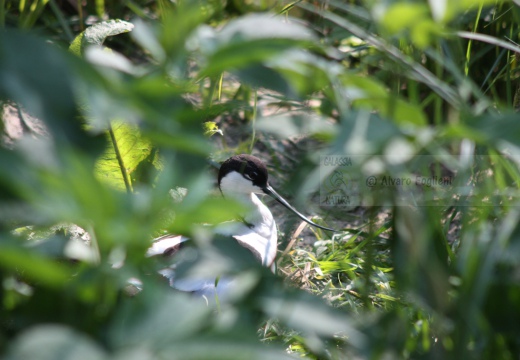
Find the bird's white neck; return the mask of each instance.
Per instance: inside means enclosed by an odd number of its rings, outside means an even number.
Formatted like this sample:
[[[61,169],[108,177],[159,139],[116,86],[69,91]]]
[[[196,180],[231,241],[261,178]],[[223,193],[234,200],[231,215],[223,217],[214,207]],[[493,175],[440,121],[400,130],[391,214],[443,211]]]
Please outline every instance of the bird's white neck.
[[[216,226],[215,232],[224,235],[232,236],[244,246],[253,249],[261,258],[262,264],[266,266],[271,266],[276,256],[277,242],[277,228],[272,214],[268,208],[264,205],[255,193],[236,191],[242,189],[243,178],[241,183],[232,177],[229,182],[222,182],[221,187],[225,197],[230,198],[242,204],[245,208],[240,221],[226,222]]]

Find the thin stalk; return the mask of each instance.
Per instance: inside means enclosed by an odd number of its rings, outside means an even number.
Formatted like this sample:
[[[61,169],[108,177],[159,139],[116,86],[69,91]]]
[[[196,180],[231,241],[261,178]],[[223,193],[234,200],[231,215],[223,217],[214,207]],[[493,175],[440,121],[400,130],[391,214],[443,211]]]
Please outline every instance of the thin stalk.
[[[83,31],[85,30],[84,25],[83,13],[82,6],[82,2],[81,0],[77,0],[78,16],[79,18],[80,30]]]
[[[502,49],[495,61],[488,72],[480,87],[480,89],[484,89],[484,87],[487,83],[493,73],[494,70],[497,66],[503,57],[506,53],[506,49]],[[488,87],[484,92],[485,94],[494,83],[494,81],[493,80],[490,85]],[[500,74],[501,73],[497,74],[495,78],[499,78]]]
[[[147,18],[148,16],[144,10],[137,4],[134,2],[130,0],[126,0],[128,1],[125,1],[125,5],[136,15],[141,18]]]
[[[464,68],[465,74],[467,77],[469,73],[469,64],[471,56],[472,39],[469,39],[466,54],[466,60]],[[483,6],[482,2],[479,7],[479,8],[473,30],[473,33],[476,33],[478,26]]]
[[[511,60],[510,62],[511,54],[509,49],[507,52],[507,57],[508,61],[506,63],[506,81],[507,85],[506,88],[506,92],[507,104],[510,106],[514,105],[513,104],[512,86],[511,75]],[[509,33],[510,38],[513,38],[513,27],[510,27],[510,35]]]
[[[104,0],[96,0],[95,3],[96,12],[99,17],[99,18],[104,19],[105,17],[105,5]]]
[[[218,84],[218,90],[217,94],[218,98],[218,101],[221,101],[222,94],[223,80],[223,72],[220,76]]]
[[[97,239],[94,229],[92,225],[88,225],[86,228],[87,231],[90,236],[90,245],[93,252],[94,257],[93,262],[94,260],[94,264],[99,265],[101,262],[101,255],[98,242]]]
[[[74,40],[74,36],[73,33],[62,12],[55,2],[55,0],[50,0],[50,5],[51,9],[54,13],[58,20],[58,21],[63,29],[69,43],[70,43]]]
[[[373,272],[374,256],[374,243],[375,238],[374,233],[374,224],[372,220],[369,225],[369,236],[366,243],[365,249],[365,254],[363,266],[364,276],[364,286],[362,290],[362,300],[366,309],[372,309],[373,305],[370,296],[372,286],[371,285],[371,277]],[[376,207],[372,207],[372,218],[376,218],[375,217],[377,213]]]
[[[211,79],[210,77],[209,92],[209,93],[205,101],[204,102],[205,107],[207,107],[211,106],[213,99],[215,91],[215,89],[218,83],[217,83],[213,77]],[[201,82],[201,86],[203,83],[204,82]]]
[[[35,3],[34,3],[27,9],[29,13],[23,18],[21,25],[22,28],[31,28],[36,22],[44,7],[45,7],[49,0],[39,0]]]
[[[280,16],[280,14],[284,14],[287,16],[288,16],[288,12],[296,5],[302,1],[303,0],[298,0],[290,3],[283,7],[278,13]]]
[[[221,307],[219,298],[217,290],[218,282],[219,284],[220,277],[217,277],[215,280],[214,287],[215,285],[215,299],[217,314],[221,314]]]
[[[125,185],[125,187],[128,193],[132,193],[133,192],[130,178],[126,168],[116,140],[114,132],[111,124],[109,122],[109,126],[108,130],[114,149]]]
[[[215,94],[215,89],[217,92],[217,98],[220,102],[222,92],[223,72],[218,79],[217,81],[214,77],[210,78],[209,94],[205,101],[205,106],[208,107],[213,103],[213,101]]]
[[[443,110],[443,99],[439,96],[435,96],[434,101],[434,124],[438,126],[442,124],[442,121],[444,117]],[[441,65],[441,62],[436,62],[435,65],[435,74],[438,79],[442,78],[443,69],[443,65]],[[440,54],[442,61],[444,57],[442,54],[442,49],[439,43],[437,53]]]
[[[255,124],[257,115],[257,106],[258,94],[256,89],[254,92],[254,101],[252,119],[252,137],[249,151],[252,152],[254,146],[256,134]]]

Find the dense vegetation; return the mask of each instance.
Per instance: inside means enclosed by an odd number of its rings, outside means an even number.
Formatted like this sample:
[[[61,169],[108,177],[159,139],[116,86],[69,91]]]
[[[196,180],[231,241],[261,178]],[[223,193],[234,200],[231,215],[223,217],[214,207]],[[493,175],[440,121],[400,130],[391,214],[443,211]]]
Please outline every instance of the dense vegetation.
[[[0,355],[10,359],[102,359],[106,358],[223,359],[306,357],[324,359],[370,358],[513,359],[520,355],[520,151],[518,66],[520,9],[515,1],[464,0],[458,1],[280,1],[256,0],[142,1],[4,0],[0,2],[0,103],[2,110],[0,160]],[[255,153],[267,161],[274,185],[309,213],[321,214],[313,220],[340,229],[336,234],[302,228],[283,212],[276,213],[281,233],[277,276],[244,260],[239,249],[225,241],[213,241],[203,224],[233,219],[237,206],[213,194],[212,166],[235,153]],[[166,232],[189,235],[199,246],[199,259],[179,271],[186,273],[237,273],[242,291],[215,308],[172,290],[155,273],[163,264],[144,255],[153,238]],[[322,156],[348,161],[349,204],[320,201],[325,192],[339,188]],[[448,185],[406,184],[409,179],[448,179]],[[144,290],[136,293],[130,278],[140,278]],[[380,186],[364,187],[370,177]]]

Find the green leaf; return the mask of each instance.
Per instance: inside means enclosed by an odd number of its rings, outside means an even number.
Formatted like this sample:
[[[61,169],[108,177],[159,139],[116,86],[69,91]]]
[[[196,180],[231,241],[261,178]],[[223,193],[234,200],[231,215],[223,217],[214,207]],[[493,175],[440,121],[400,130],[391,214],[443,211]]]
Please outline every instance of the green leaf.
[[[351,344],[361,349],[367,340],[366,336],[355,328],[353,320],[344,314],[325,304],[323,300],[301,291],[291,293],[287,292],[283,296],[266,296],[259,299],[261,306],[266,314],[283,322],[288,326],[303,332],[311,336],[326,337],[339,337],[346,336]]]
[[[474,9],[479,7],[495,5],[498,6],[502,3],[507,3],[503,0],[469,0],[451,1],[445,0],[446,5],[444,15],[443,17],[440,17],[444,23],[447,23],[454,19],[455,17]]]
[[[91,26],[81,33],[74,39],[69,48],[70,51],[79,56],[83,54],[87,45],[102,45],[107,37],[129,32],[133,29],[134,25],[128,22],[121,20],[109,20]]]
[[[302,114],[304,115],[282,116],[284,115],[266,117],[259,119],[256,124],[256,128],[259,130],[271,133],[276,135],[280,138],[285,139],[295,136],[299,136],[303,134],[308,135],[320,134],[331,135],[331,136],[337,133],[337,127],[330,121],[322,117]]]
[[[237,334],[232,335],[215,337],[198,336],[195,340],[189,339],[180,343],[171,343],[166,350],[160,352],[160,358],[180,358],[188,360],[205,360],[209,359],[220,360],[266,359],[275,360],[283,360],[296,359],[288,354],[282,348],[278,349],[267,344],[262,344],[254,339],[247,339],[246,341]]]
[[[18,273],[22,276],[32,281],[39,282],[47,286],[54,287],[58,287],[63,286],[70,277],[68,269],[64,266],[54,261],[45,258],[26,249],[12,246],[2,246],[0,249],[0,267],[10,271],[14,271]]]
[[[268,14],[264,15],[255,14],[242,17],[229,22],[221,32],[217,36],[217,42],[224,45],[262,39],[289,39],[297,41],[313,41],[315,38],[314,34],[307,28],[298,24],[296,21],[285,21],[285,18],[278,17],[274,17]]]
[[[270,59],[292,48],[311,44],[315,41],[315,37],[308,29],[293,22],[285,22],[280,19],[265,15],[250,15],[229,22],[221,32],[217,33],[213,41],[208,41],[204,39],[199,40],[201,44],[206,44],[201,49],[208,57],[207,61],[208,65],[203,69],[202,74],[206,76],[218,75],[226,70],[244,68]]]
[[[218,133],[218,134],[223,135],[223,134],[222,130],[219,129],[217,124],[215,122],[211,121],[206,121],[208,122],[203,123],[204,133],[204,135],[209,137]]]
[[[379,112],[384,117],[392,119],[396,123],[402,125],[427,125],[427,118],[420,107],[409,103],[395,94],[390,92],[381,84],[375,80],[360,76],[350,74],[341,76],[341,81],[345,86],[345,90],[349,99],[352,101],[352,105],[356,108]]]
[[[353,105],[361,109],[374,110],[378,111],[383,117],[392,119],[396,124],[403,125],[410,125],[423,126],[427,124],[427,119],[419,106],[413,105],[400,98],[392,98],[393,94],[388,94],[388,96],[381,98],[368,98],[356,100]]]
[[[428,7],[424,4],[417,4],[401,2],[397,2],[389,7],[385,12],[380,22],[390,34],[394,35],[406,29],[413,28],[417,23],[421,22],[425,18],[429,16]]]
[[[45,122],[53,136],[62,145],[71,142],[77,145],[92,145],[92,142],[86,141],[79,122],[73,120],[77,113],[74,96],[75,90],[73,84],[76,74],[74,69],[88,72],[87,66],[71,55],[55,46],[51,46],[34,35],[9,29],[0,29],[0,99],[16,102],[25,111],[31,115]]]
[[[148,158],[152,151],[152,146],[149,140],[143,138],[137,126],[131,125],[121,121],[114,121],[109,132],[109,144],[103,155],[97,161],[95,167],[95,173],[97,178],[121,190],[132,190],[132,181],[131,176],[141,162]]]
[[[67,359],[84,360],[95,360],[108,359],[107,354],[93,341],[85,336],[67,327],[60,325],[40,325],[25,331],[18,336],[11,345],[7,358],[10,360],[34,359],[45,360],[63,360]]]
[[[512,143],[516,145],[520,145],[520,122],[517,113],[505,113],[507,114],[495,115],[485,115],[467,122],[467,126],[479,133],[479,139],[485,139],[490,142],[497,143],[501,140],[504,140]]]

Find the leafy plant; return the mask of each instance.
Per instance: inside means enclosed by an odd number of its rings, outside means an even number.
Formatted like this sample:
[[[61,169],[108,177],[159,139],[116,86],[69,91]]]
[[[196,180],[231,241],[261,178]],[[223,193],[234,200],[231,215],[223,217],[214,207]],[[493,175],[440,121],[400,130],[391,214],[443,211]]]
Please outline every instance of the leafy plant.
[[[45,39],[54,41],[69,31],[72,50],[15,28],[0,30],[0,97],[3,108],[14,105],[44,122],[49,136],[23,136],[11,149],[0,147],[0,353],[8,358],[58,358],[67,352],[81,358],[138,357],[203,359],[284,358],[298,356],[313,358],[514,358],[519,352],[518,203],[519,194],[516,51],[518,6],[512,1],[447,3],[402,1],[253,3],[221,2],[98,2],[72,10],[57,1],[24,3],[17,8],[9,1],[0,3],[0,23],[27,29],[45,28]],[[233,218],[238,205],[213,196],[207,161],[220,160],[240,150],[261,152],[270,165],[270,172],[299,203],[332,181],[323,171],[339,170],[318,165],[322,156],[342,156],[352,160],[348,193],[354,203],[349,207],[322,207],[322,221],[336,226],[338,233],[293,231],[289,222],[279,221],[282,244],[278,264],[281,277],[252,264],[239,246],[213,237],[203,225]],[[178,271],[234,273],[242,289],[215,309],[170,289],[156,273],[164,264],[144,256],[152,238],[167,231],[188,236],[200,247],[200,258]],[[453,187],[442,191],[424,184],[412,189],[399,186],[362,187],[369,179],[453,178]],[[84,28],[87,13],[129,20],[109,20]],[[304,133],[310,146],[296,141]],[[12,125],[3,114],[3,130]],[[140,279],[138,294],[132,277]]]

